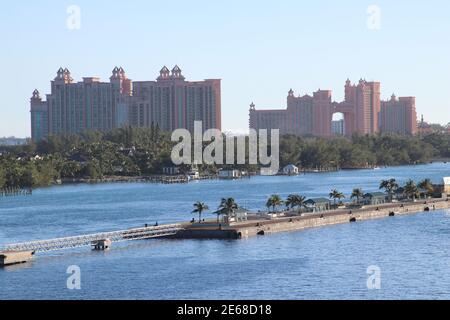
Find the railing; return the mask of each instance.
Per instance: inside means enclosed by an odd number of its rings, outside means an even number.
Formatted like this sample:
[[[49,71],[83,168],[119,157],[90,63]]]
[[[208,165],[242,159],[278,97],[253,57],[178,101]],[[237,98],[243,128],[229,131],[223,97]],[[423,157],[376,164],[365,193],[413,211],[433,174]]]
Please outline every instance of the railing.
[[[172,225],[167,225],[132,229],[117,231],[69,237],[35,241],[4,245],[3,251],[28,251],[43,252],[67,249],[88,246],[90,246],[93,242],[108,239],[114,242],[149,239],[174,235],[179,231],[183,229],[181,225],[177,224],[170,224]]]

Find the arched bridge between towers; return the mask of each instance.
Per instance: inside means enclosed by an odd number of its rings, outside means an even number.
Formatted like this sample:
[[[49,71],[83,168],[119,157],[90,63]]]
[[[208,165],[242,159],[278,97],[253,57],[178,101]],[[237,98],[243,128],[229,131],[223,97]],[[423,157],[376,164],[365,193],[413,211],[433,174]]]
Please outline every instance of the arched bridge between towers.
[[[343,102],[345,103],[337,103],[333,104],[332,113],[332,115],[339,113],[343,114],[344,120],[344,134],[348,136],[355,132],[355,117],[356,117],[354,105],[350,104]]]

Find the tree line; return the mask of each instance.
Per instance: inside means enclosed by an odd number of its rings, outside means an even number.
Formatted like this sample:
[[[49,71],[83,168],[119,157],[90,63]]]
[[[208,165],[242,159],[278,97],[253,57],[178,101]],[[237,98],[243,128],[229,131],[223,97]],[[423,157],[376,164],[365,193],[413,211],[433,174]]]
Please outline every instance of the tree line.
[[[386,180],[382,180],[379,185],[379,189],[384,191],[388,202],[392,202],[396,193],[398,198],[403,196],[409,201],[413,201],[420,197],[420,191],[425,192],[425,197],[432,197],[435,191],[435,187],[429,178],[423,179],[417,183],[410,179],[402,186],[394,178]],[[302,209],[306,209],[308,202],[305,196],[298,194],[289,194],[285,200],[278,194],[270,195],[266,201],[267,213],[275,213],[284,206],[286,210],[295,211],[301,215]],[[217,215],[217,221],[219,224],[220,216],[225,216],[232,217],[240,207],[234,198],[222,198],[218,207],[213,213]],[[343,193],[336,189],[332,189],[327,197],[334,202],[329,208],[336,209],[346,197]],[[198,214],[198,223],[203,222],[202,218],[202,214],[210,210],[210,208],[205,202],[199,201],[194,204],[193,214]],[[361,188],[354,188],[349,198],[354,204],[361,205],[361,200],[366,195]],[[195,222],[194,218],[191,222]]]
[[[139,176],[157,174],[162,174],[163,168],[173,166],[171,159],[171,151],[176,142],[172,142],[170,134],[162,131],[158,127],[144,128],[124,127],[104,133],[91,131],[76,135],[64,135],[52,136],[35,143],[29,140],[25,145],[0,147],[0,188],[11,187],[31,188],[50,185],[59,179],[100,179],[106,176]],[[338,137],[328,139],[287,135],[280,138],[280,165],[294,164],[304,169],[333,170],[351,168],[364,168],[376,166],[387,166],[425,163],[435,158],[450,158],[450,135],[437,133],[421,137],[417,136],[413,137],[393,135],[355,135],[350,138]],[[233,168],[254,172],[260,169],[255,165],[199,165],[200,173],[215,174],[219,168]],[[190,170],[189,166],[181,166],[181,172]],[[249,142],[247,138],[247,152]]]
[[[340,137],[330,139],[314,138],[305,138],[294,136],[284,136],[280,143],[280,165],[294,164],[302,168],[323,170],[330,169],[347,169],[364,168],[378,166],[388,166],[426,163],[436,157],[450,158],[450,135],[437,134],[424,137],[415,137],[395,135],[354,135],[350,138]]]

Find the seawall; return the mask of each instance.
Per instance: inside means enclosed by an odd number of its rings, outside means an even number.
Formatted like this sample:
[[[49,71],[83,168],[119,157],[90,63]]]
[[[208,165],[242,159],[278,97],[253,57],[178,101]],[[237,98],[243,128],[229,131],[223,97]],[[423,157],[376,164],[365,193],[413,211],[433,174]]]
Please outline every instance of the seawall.
[[[388,205],[373,207],[357,210],[353,210],[351,214],[349,210],[334,212],[320,213],[302,217],[293,217],[281,218],[278,220],[259,222],[249,225],[236,226],[235,229],[237,238],[263,235],[280,232],[295,231],[311,228],[340,224],[357,222],[375,219],[388,218],[397,215],[405,215],[450,208],[450,201],[441,200],[437,201],[433,201],[421,202],[404,204]]]
[[[298,231],[310,228],[314,228],[339,224],[352,223],[375,219],[387,218],[398,215],[405,215],[450,208],[450,201],[442,199],[425,200],[412,203],[405,203],[387,204],[376,206],[371,206],[356,210],[339,210],[305,215],[277,218],[270,220],[265,220],[261,219],[232,224],[219,230],[216,228],[188,228],[176,235],[176,238],[187,239],[237,239],[249,237],[266,235],[281,232]]]

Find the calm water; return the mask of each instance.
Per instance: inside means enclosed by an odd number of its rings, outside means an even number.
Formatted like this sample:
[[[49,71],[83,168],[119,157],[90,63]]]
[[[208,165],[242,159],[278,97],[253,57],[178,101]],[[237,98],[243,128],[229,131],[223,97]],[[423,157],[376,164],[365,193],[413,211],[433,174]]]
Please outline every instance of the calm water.
[[[450,299],[450,210],[430,213],[279,234],[239,241],[186,241],[153,240],[115,244],[109,252],[93,252],[86,248],[39,255],[32,263],[0,269],[0,299],[326,299],[330,298],[345,299]],[[348,171],[292,177],[260,177],[239,181],[205,181],[183,185],[126,184],[72,185],[36,190],[31,197],[0,198],[0,244],[127,228],[155,222],[164,223],[191,219],[192,204],[200,199],[215,208],[222,197],[234,196],[238,203],[254,210],[264,209],[265,199],[274,192],[286,197],[289,193],[299,193],[309,197],[326,196],[333,186],[347,194],[355,187],[360,187],[367,191],[376,191],[381,179],[394,177],[402,183],[411,177],[417,180],[428,177],[439,183],[443,176],[450,176],[450,164],[432,164],[422,166],[389,168],[377,170]],[[81,290],[71,291],[66,288],[67,269],[71,264],[81,267]],[[373,265],[381,268],[381,290],[367,290],[367,267]]]

